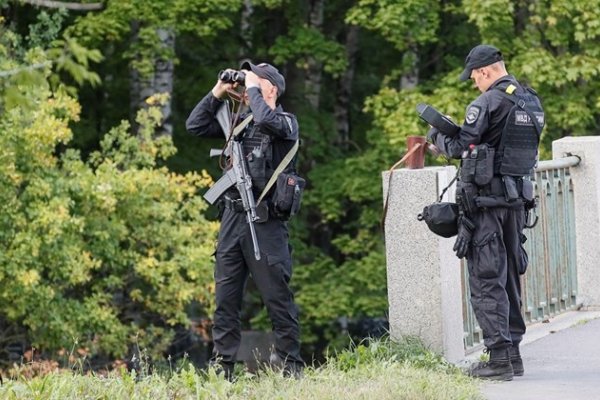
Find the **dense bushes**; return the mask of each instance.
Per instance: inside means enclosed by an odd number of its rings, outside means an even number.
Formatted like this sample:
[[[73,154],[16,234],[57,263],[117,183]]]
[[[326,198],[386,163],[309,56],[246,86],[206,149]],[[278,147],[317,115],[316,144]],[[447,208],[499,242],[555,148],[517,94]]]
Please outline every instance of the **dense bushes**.
[[[158,355],[171,341],[174,325],[187,323],[186,307],[195,302],[207,310],[211,309],[212,268],[211,258],[217,226],[203,217],[206,204],[197,193],[212,181],[206,174],[189,173],[179,176],[160,164],[176,151],[169,137],[153,138],[154,128],[161,118],[157,106],[165,99],[151,97],[149,109],[138,114],[139,132],[133,136],[126,122],[114,128],[102,139],[101,148],[84,161],[76,150],[66,150],[72,135],[69,125],[78,120],[79,104],[63,90],[51,91],[46,81],[48,69],[40,69],[33,80],[29,71],[12,85],[27,102],[12,106],[6,100],[7,91],[0,89],[0,165],[0,312],[3,329],[11,325],[23,327],[27,336],[4,338],[0,348],[15,342],[24,342],[49,353],[78,344],[92,356],[123,357],[134,343]]]

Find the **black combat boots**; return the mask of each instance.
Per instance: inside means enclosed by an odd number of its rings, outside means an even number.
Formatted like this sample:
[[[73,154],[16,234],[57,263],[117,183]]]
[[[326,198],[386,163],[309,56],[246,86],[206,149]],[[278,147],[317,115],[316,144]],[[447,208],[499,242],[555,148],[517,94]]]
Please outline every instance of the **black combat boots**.
[[[509,348],[509,353],[510,361],[512,365],[514,374],[516,376],[524,376],[524,370],[523,361],[521,357],[518,344]]]
[[[514,373],[509,354],[508,348],[502,349],[489,349],[490,357],[489,361],[478,363],[472,367],[468,374],[474,377],[492,380],[509,381],[513,379]]]

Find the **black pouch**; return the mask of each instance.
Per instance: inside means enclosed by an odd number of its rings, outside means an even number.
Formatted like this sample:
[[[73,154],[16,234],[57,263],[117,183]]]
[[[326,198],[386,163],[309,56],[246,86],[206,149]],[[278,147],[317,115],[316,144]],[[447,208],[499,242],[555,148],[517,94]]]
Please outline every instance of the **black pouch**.
[[[425,221],[429,229],[434,233],[445,238],[449,238],[456,235],[458,231],[458,222],[459,208],[457,203],[447,202],[437,202],[430,205],[425,206],[422,213],[418,214],[417,219],[420,221]]]
[[[490,183],[493,177],[494,173],[494,160],[495,152],[494,148],[490,147],[486,144],[481,145],[477,146],[478,150],[476,160],[474,182],[481,187]]]
[[[534,191],[533,184],[534,183],[529,180],[523,179],[522,182],[522,194],[523,198],[527,201],[532,201],[534,198]]]
[[[506,175],[502,177],[505,199],[508,203],[519,199],[519,192],[517,188],[517,182],[514,177]]]
[[[467,155],[462,158],[460,169],[460,181],[467,183],[473,183],[475,175],[477,159],[472,157],[468,152]]]
[[[277,177],[276,188],[272,200],[274,213],[279,219],[287,220],[292,216],[298,213],[301,205],[301,199],[306,182],[303,178],[292,172],[288,173],[283,172]]]
[[[248,159],[248,172],[252,178],[253,188],[259,192],[263,190],[267,182],[266,177],[266,161],[264,157],[259,157],[253,156]]]
[[[526,212],[533,209],[536,208],[536,201],[534,193],[534,187],[533,183],[529,180],[523,179],[522,182],[522,188],[521,193],[524,200],[525,208]]]

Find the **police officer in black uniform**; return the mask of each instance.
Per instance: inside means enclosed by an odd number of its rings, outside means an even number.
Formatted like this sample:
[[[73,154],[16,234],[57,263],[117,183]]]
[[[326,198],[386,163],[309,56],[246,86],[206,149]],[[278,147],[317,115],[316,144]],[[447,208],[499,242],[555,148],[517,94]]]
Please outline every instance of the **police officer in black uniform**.
[[[266,306],[275,336],[275,348],[277,356],[284,365],[284,373],[296,376],[300,374],[304,363],[300,355],[298,311],[289,284],[292,274],[292,259],[286,222],[272,213],[262,213],[261,219],[254,224],[261,255],[260,260],[256,260],[249,228],[239,194],[234,186],[221,197],[223,209],[216,253],[215,280],[216,309],[214,314],[213,337],[214,345],[213,362],[222,368],[226,377],[231,378],[241,337],[241,327],[240,318],[243,293],[248,274],[251,274]],[[295,116],[286,112],[275,102],[285,91],[285,79],[274,66],[264,63],[256,65],[245,61],[240,67],[245,74],[244,100],[253,116],[252,122],[246,127],[241,140],[245,156],[254,160],[249,169],[256,201],[260,195],[271,175],[299,138],[298,124]],[[215,117],[228,91],[238,84],[224,82],[219,79],[213,89],[196,106],[186,121],[186,128],[192,134],[208,137],[225,137],[223,132]],[[269,205],[270,193],[260,204]]]
[[[482,93],[467,107],[465,120],[457,135],[450,137],[432,128],[428,134],[429,140],[448,156],[462,159],[457,188],[457,201],[460,207],[459,228],[454,250],[459,258],[467,257],[472,305],[483,333],[484,343],[490,355],[489,362],[476,364],[470,371],[472,376],[498,380],[510,380],[525,373],[518,346],[526,330],[521,311],[521,291],[519,275],[526,271],[528,260],[522,245],[526,239],[523,233],[528,211],[533,205],[533,184],[529,179],[537,160],[537,151],[544,122],[544,114],[540,100],[533,90],[522,85],[506,71],[501,52],[493,46],[479,45],[471,50],[465,61],[465,68],[460,77],[464,81],[470,78]]]

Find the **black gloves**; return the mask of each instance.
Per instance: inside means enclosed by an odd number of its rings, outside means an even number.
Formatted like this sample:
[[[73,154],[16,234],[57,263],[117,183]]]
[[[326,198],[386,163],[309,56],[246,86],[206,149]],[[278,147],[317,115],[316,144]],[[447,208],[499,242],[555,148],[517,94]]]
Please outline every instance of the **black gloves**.
[[[440,132],[437,128],[433,127],[427,132],[427,141],[430,143],[435,144],[436,139],[437,141],[437,136]]]
[[[470,219],[463,215],[459,217],[458,224],[458,229],[457,238],[453,248],[458,258],[461,259],[465,257],[471,244],[472,238],[472,234],[475,227],[473,223]]]

